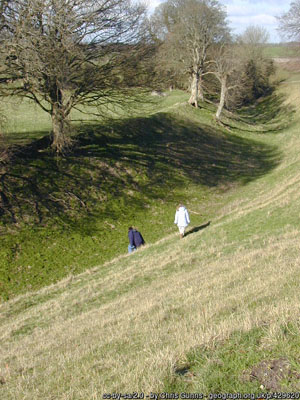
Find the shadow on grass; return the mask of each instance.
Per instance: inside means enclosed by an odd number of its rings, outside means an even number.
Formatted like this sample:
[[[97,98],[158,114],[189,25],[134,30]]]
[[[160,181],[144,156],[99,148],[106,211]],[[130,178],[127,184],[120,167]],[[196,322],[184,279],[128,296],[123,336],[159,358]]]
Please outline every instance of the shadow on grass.
[[[199,226],[194,227],[185,233],[185,237],[189,235],[194,233],[199,232],[199,231],[204,229],[210,225],[211,221],[209,221],[205,224],[203,224]]]
[[[150,200],[175,200],[173,189],[192,183],[212,187],[221,186],[225,189],[235,183],[244,184],[265,174],[277,165],[280,159],[280,155],[276,148],[262,143],[222,132],[219,128],[203,124],[196,124],[187,119],[182,120],[171,114],[157,114],[147,118],[137,118],[113,122],[105,125],[83,125],[78,132],[76,145],[70,154],[64,158],[55,156],[49,149],[49,140],[45,138],[33,142],[29,145],[17,148],[15,157],[0,178],[0,219],[5,222],[45,223],[51,218],[56,218],[64,224],[72,225],[73,230],[77,228],[80,220],[80,229],[87,229],[88,234],[94,226],[83,228],[82,219],[92,220],[100,213],[103,218],[117,219],[129,207],[136,209],[144,209]]]

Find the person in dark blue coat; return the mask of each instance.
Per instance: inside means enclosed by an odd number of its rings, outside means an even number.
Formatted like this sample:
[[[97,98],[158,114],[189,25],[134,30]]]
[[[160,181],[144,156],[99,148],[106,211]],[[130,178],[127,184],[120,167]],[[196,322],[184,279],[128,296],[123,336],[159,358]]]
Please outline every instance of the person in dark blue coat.
[[[135,250],[142,245],[146,244],[140,232],[134,228],[133,227],[129,227],[128,230],[128,236],[129,240],[128,251],[130,253]]]

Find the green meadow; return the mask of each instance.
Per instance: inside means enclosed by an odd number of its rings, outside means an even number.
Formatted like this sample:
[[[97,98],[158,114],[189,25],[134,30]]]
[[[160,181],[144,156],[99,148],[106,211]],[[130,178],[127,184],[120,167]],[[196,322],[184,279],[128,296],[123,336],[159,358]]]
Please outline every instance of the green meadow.
[[[107,393],[143,393],[144,397],[152,393],[172,393],[180,399],[186,393],[202,393],[209,398],[209,393],[255,393],[258,399],[271,392],[290,393],[296,399],[300,390],[299,334],[300,188],[299,124],[300,86],[296,72],[279,71],[280,83],[272,95],[236,113],[225,113],[222,126],[214,121],[214,106],[204,104],[197,110],[186,105],[187,94],[179,91],[171,92],[130,116],[108,121],[88,121],[76,124],[75,145],[67,157],[58,157],[49,150],[46,135],[50,128],[47,119],[29,104],[11,105],[15,117],[8,121],[6,132],[16,151],[12,164],[1,183],[7,197],[8,211],[2,215],[0,273],[2,303],[0,307],[0,393],[3,399],[83,400],[100,399]],[[180,240],[173,218],[178,201],[184,202],[190,212],[191,224],[184,239]],[[146,239],[146,246],[131,255],[127,254],[127,228],[136,225]],[[30,134],[22,136],[23,127]]]
[[[273,44],[269,44],[264,46],[264,54],[266,57],[275,58],[297,57],[299,56],[299,52],[298,45],[295,43],[290,42],[292,43]]]

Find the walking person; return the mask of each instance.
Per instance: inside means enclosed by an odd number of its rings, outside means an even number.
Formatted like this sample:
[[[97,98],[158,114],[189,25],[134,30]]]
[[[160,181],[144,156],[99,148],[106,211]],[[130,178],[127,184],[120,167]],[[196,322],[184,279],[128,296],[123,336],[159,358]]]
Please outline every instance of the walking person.
[[[174,223],[177,224],[179,231],[180,235],[180,239],[184,237],[186,227],[189,225],[190,221],[189,215],[188,211],[183,204],[179,204],[176,210]]]
[[[130,253],[136,250],[137,250],[138,247],[145,244],[145,242],[141,233],[136,229],[132,227],[129,227],[128,230],[128,236],[129,242],[128,249],[128,253]]]

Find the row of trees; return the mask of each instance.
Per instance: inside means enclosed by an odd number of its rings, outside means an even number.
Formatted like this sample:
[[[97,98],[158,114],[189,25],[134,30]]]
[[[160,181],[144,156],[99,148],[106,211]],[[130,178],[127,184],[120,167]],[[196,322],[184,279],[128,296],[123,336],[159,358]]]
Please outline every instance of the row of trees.
[[[123,0],[0,0],[0,95],[5,96],[15,95],[31,99],[42,109],[51,115],[53,131],[53,147],[60,153],[70,142],[70,114],[73,109],[86,110],[85,105],[97,115],[102,105],[117,103],[122,105],[136,96],[138,86],[140,94],[142,88],[148,88],[159,83],[164,87],[174,86],[190,90],[189,103],[195,107],[208,96],[220,99],[216,117],[220,118],[225,103],[229,108],[255,100],[269,88],[269,77],[273,71],[272,63],[263,57],[262,46],[269,39],[266,30],[258,27],[250,27],[238,38],[233,41],[227,24],[225,11],[217,0],[168,0],[157,7],[153,15],[148,19],[145,7],[135,1]],[[300,0],[291,4],[291,10],[280,19],[281,29],[286,30],[292,35],[299,34]]]
[[[273,71],[272,61],[265,59],[263,55],[263,45],[268,41],[268,35],[264,28],[253,26],[249,27],[241,36],[233,40],[226,19],[226,14],[220,3],[216,0],[169,0],[157,7],[150,21],[151,31],[158,45],[157,62],[157,69],[168,78],[170,86],[180,84],[184,87],[189,87],[191,93],[189,103],[197,107],[199,101],[204,101],[205,92],[216,91],[216,79],[217,83],[219,104],[216,116],[219,120],[225,102],[232,106],[251,101],[257,98],[269,88],[269,77]]]
[[[198,0],[169,0],[157,7],[150,22],[154,38],[160,43],[157,60],[158,60],[158,66],[162,66],[162,72],[165,72],[174,79],[174,84],[179,75],[189,75],[191,95],[189,101],[190,104],[197,106],[199,98],[203,101],[204,97],[202,80],[207,68],[209,52],[213,45],[219,45],[229,41],[230,34],[226,21],[226,14],[219,3],[215,0],[200,1]]]

